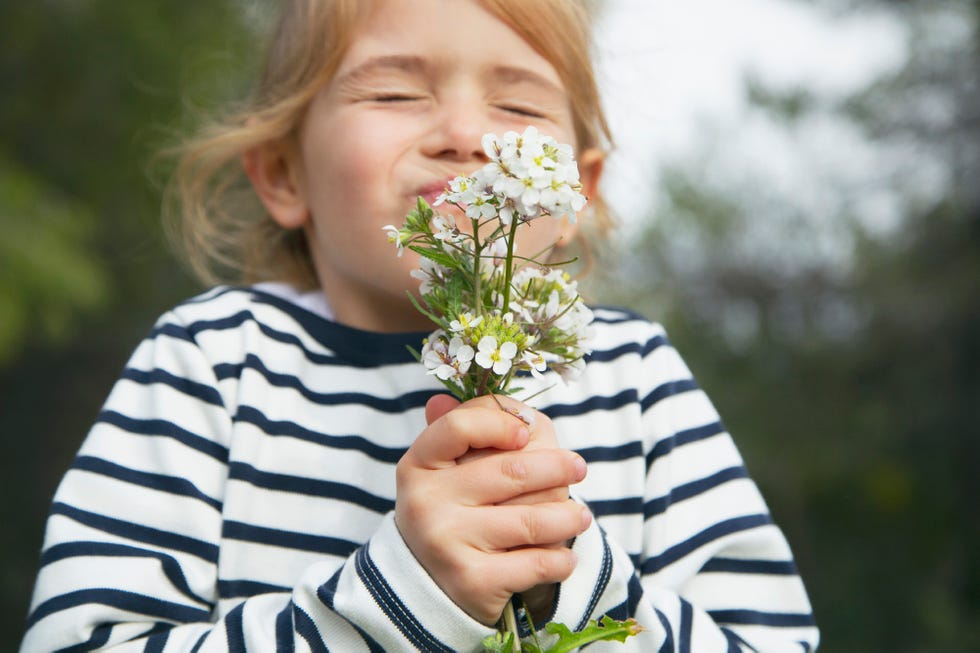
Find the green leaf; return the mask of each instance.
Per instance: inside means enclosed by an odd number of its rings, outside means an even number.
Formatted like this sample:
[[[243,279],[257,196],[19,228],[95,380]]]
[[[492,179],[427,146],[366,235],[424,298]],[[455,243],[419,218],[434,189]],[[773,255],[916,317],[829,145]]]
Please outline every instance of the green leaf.
[[[485,638],[482,643],[485,651],[492,653],[510,653],[513,649],[513,633],[505,633],[498,632]]]
[[[563,624],[553,622],[544,626],[547,632],[558,636],[558,641],[546,650],[545,653],[566,653],[590,643],[598,641],[615,641],[624,642],[629,637],[637,634],[644,629],[633,618],[622,621],[615,620],[607,615],[602,618],[601,623],[592,619],[581,631],[573,632]]]
[[[410,245],[409,249],[445,267],[453,269],[458,269],[460,265],[458,259],[447,253],[443,250],[419,245]]]

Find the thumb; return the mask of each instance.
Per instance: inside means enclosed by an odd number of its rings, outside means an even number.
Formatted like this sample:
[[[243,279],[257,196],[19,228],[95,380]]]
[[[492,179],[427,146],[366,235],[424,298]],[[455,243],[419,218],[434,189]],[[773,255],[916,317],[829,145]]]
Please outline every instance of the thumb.
[[[426,423],[430,425],[461,403],[452,396],[445,394],[439,394],[430,398],[426,404],[425,413]]]

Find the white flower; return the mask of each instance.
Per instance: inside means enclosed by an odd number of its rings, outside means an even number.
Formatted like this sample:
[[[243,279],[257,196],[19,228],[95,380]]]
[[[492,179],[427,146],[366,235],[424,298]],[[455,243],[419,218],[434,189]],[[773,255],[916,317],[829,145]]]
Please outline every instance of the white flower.
[[[474,194],[472,202],[467,203],[465,211],[468,218],[479,220],[490,219],[496,216],[497,212],[497,208],[492,202],[494,196],[487,194]]]
[[[483,337],[479,342],[475,356],[475,362],[485,369],[493,369],[494,373],[501,375],[506,374],[512,366],[512,359],[517,355],[517,347],[514,342],[506,341],[499,346],[496,338],[488,335]]]
[[[421,281],[420,286],[420,290],[422,294],[427,294],[436,286],[444,283],[452,271],[424,256],[420,258],[420,268],[411,271],[410,276]]]
[[[422,362],[428,370],[427,374],[435,376],[443,381],[450,380],[458,381],[469,369],[475,353],[472,347],[466,344],[458,337],[452,337],[447,346],[445,332],[440,330],[435,332],[428,338],[423,346],[422,355]]]
[[[539,353],[530,351],[526,351],[522,356],[522,360],[527,366],[534,377],[541,378],[547,367],[547,364],[543,356]]]
[[[470,329],[474,328],[480,324],[483,320],[483,316],[478,316],[474,317],[471,312],[466,312],[458,316],[458,318],[451,321],[450,326],[450,330],[455,333],[461,332]]]
[[[398,256],[401,257],[404,251],[404,245],[407,241],[408,235],[403,233],[402,230],[392,225],[386,225],[382,228],[386,233],[389,242],[396,245]]]
[[[465,238],[456,225],[454,218],[450,216],[435,215],[431,221],[433,233],[433,237],[442,242],[453,244],[458,243]]]

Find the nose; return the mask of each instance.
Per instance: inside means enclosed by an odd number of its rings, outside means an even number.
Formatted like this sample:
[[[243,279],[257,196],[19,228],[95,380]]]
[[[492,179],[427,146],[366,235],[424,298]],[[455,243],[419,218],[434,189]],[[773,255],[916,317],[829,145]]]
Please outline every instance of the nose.
[[[458,93],[439,102],[423,146],[423,151],[427,156],[457,163],[485,163],[489,160],[483,149],[482,138],[488,127],[485,108],[478,98],[466,93]]]

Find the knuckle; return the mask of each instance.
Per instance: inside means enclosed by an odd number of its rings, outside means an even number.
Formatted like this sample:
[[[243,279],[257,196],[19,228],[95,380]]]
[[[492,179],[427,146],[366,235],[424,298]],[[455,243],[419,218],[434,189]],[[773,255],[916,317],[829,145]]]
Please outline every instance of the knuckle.
[[[526,464],[517,457],[505,456],[501,462],[501,473],[504,477],[514,481],[517,485],[522,486],[527,483],[528,475],[528,470]]]
[[[552,556],[548,551],[540,550],[534,556],[532,562],[532,571],[536,584],[542,584],[551,581],[553,570],[552,563]]]
[[[521,511],[520,516],[521,528],[527,543],[532,544],[539,543],[539,538],[541,534],[541,524],[535,512],[530,508]]]

